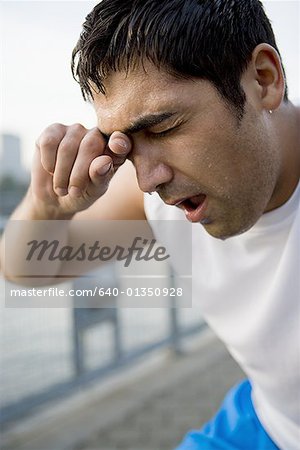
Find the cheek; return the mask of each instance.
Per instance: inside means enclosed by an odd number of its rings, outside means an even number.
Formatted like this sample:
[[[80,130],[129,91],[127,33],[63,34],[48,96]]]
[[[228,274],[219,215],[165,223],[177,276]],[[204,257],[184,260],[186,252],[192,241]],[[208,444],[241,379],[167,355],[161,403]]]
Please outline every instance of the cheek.
[[[237,137],[233,134],[224,133],[216,129],[213,132],[201,135],[197,141],[192,142],[190,151],[189,166],[194,178],[198,180],[201,184],[205,184],[209,190],[216,190],[223,192],[227,185],[231,186],[231,180],[238,175],[240,164],[238,152],[239,146]]]

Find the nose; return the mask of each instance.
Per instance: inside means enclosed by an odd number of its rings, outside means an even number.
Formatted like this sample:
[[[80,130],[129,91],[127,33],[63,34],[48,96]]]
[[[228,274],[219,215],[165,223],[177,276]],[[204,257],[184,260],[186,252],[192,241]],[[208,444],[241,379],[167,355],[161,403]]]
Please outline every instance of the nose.
[[[160,185],[167,184],[172,180],[173,176],[173,172],[170,166],[162,162],[157,161],[147,158],[144,154],[144,156],[133,158],[133,162],[136,169],[138,183],[140,188],[144,192],[152,192],[157,190]]]

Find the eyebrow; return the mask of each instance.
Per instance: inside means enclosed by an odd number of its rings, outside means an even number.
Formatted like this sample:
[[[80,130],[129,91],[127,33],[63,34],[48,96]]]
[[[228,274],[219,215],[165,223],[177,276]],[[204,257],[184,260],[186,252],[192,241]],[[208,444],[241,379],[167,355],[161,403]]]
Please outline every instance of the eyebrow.
[[[159,124],[163,122],[176,114],[176,112],[163,112],[165,113],[153,114],[142,117],[138,119],[130,126],[123,130],[118,130],[121,132],[125,134],[132,134]],[[109,139],[111,135],[106,134],[102,132],[102,134],[107,140]]]

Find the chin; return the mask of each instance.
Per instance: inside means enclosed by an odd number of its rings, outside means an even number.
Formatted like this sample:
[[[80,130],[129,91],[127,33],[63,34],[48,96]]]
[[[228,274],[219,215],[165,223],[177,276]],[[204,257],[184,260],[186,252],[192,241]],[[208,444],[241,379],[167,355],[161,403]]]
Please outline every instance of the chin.
[[[227,224],[221,223],[217,221],[214,221],[209,224],[204,224],[202,225],[205,229],[208,234],[214,238],[222,240],[226,240],[233,237],[238,236],[246,232],[252,228],[257,221],[246,222],[248,223],[238,224],[234,225],[233,223]]]

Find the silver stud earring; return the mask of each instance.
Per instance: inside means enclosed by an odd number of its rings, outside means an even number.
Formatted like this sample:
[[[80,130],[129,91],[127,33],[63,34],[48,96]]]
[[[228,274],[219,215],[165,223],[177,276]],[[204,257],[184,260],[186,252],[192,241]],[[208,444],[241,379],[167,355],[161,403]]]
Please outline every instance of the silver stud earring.
[[[273,111],[271,110],[269,110],[269,114],[273,114]]]

